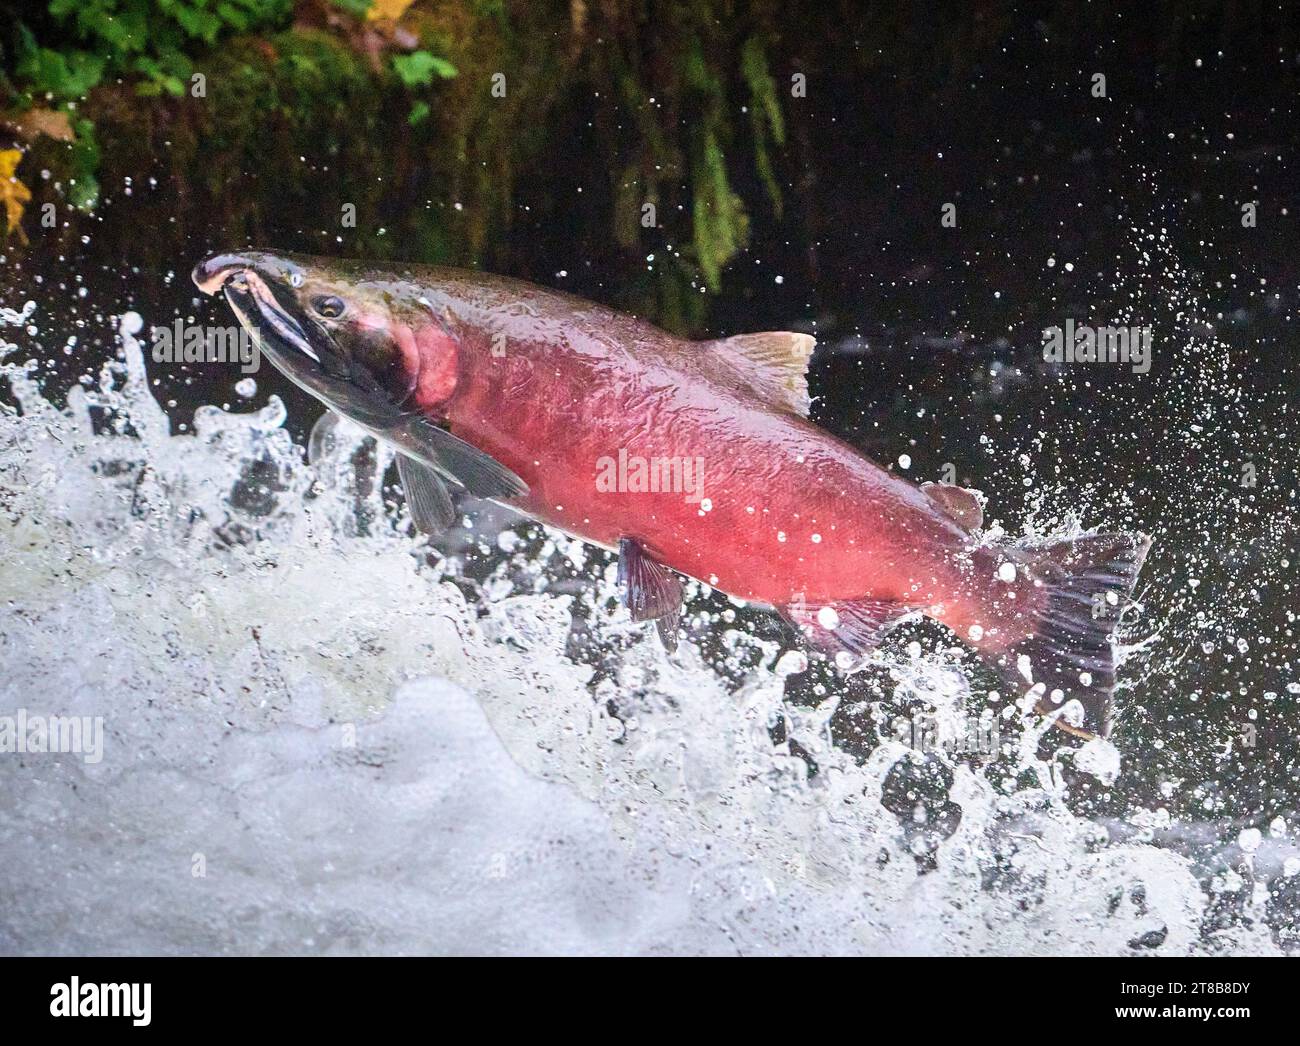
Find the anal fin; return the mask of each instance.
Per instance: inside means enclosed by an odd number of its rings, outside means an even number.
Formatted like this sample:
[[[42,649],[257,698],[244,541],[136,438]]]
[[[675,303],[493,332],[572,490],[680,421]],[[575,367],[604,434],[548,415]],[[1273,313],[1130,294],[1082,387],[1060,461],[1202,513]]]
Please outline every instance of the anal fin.
[[[635,539],[622,538],[619,545],[618,581],[624,600],[634,621],[655,620],[661,640],[670,652],[676,648],[678,623],[681,612],[683,589],[681,578],[673,571],[650,557]]]
[[[799,629],[814,648],[830,656],[844,651],[855,656],[864,656],[875,650],[881,643],[887,630],[903,618],[913,613],[912,609],[895,601],[860,599],[817,603],[800,602],[783,607],[781,613]]]

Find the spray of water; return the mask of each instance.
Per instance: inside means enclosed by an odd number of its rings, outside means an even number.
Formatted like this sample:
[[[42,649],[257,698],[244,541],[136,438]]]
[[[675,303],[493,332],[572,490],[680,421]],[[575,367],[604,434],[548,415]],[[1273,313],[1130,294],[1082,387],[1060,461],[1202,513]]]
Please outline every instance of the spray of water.
[[[1262,916],[1203,932],[1209,896],[1186,857],[1151,843],[1154,821],[1119,831],[1071,812],[1061,762],[1037,743],[1046,727],[1006,707],[999,770],[888,738],[858,758],[833,741],[830,723],[841,697],[833,686],[813,705],[787,702],[784,683],[802,659],[752,634],[729,611],[713,615],[725,671],[690,643],[672,660],[616,607],[612,567],[580,545],[529,526],[469,538],[496,554],[486,576],[469,577],[458,554],[428,549],[383,494],[384,453],[344,426],[311,466],[284,430],[280,401],[248,414],[201,409],[190,434],[177,435],[149,392],[136,315],[121,320],[121,358],[55,408],[9,344],[4,369],[18,408],[0,411],[0,711],[103,719],[102,758],[28,751],[0,754],[0,951],[38,952],[1093,953],[1276,950]],[[895,692],[926,703],[940,722],[962,718],[972,694],[949,654],[914,643],[883,655]],[[907,765],[941,773],[954,814],[943,833],[916,831],[920,815],[891,797],[890,781]],[[1117,752],[1100,744],[1071,757],[1079,769],[1113,775]],[[4,323],[38,333],[32,308],[5,313]],[[584,629],[584,656],[574,655],[575,613]],[[1254,896],[1246,915],[1261,916],[1265,897]]]

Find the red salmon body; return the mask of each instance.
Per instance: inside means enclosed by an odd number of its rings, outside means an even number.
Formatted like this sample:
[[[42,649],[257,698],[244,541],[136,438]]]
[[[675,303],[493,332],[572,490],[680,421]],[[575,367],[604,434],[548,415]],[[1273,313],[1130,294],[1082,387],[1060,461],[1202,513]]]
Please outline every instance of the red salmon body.
[[[447,419],[453,432],[510,466],[531,488],[517,507],[575,536],[609,547],[628,537],[637,539],[654,558],[731,596],[781,608],[801,600],[814,606],[863,598],[930,610],[964,630],[978,621],[990,638],[1015,626],[1016,604],[996,607],[995,562],[979,578],[970,556],[975,540],[928,496],[783,405],[763,399],[746,381],[746,362],[728,342],[690,342],[630,317],[565,295],[498,278],[461,279],[457,270],[431,270],[434,307],[453,316],[458,355],[455,387],[448,398],[421,406]],[[416,332],[432,367],[447,354],[442,327]],[[1028,627],[1005,635],[1006,642],[1023,639]]]

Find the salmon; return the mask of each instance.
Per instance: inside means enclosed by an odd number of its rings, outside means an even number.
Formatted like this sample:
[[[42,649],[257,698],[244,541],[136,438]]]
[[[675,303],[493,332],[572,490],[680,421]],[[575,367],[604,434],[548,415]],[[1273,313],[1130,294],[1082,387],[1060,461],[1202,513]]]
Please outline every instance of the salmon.
[[[685,340],[615,310],[517,280],[451,268],[377,265],[263,251],[214,254],[195,267],[194,281],[204,293],[222,293],[265,356],[301,387],[394,447],[412,518],[423,531],[436,532],[454,519],[451,488],[498,500],[550,526],[618,553],[620,587],[634,619],[655,622],[666,645],[675,646],[685,576],[783,615],[817,651],[854,660],[869,654],[897,621],[919,613],[946,625],[1063,728],[1088,737],[1110,733],[1116,669],[1114,627],[1131,596],[1151,539],[1140,533],[1092,533],[1043,545],[981,539],[982,502],[975,492],[954,485],[909,483],[811,422],[806,372],[815,344],[806,333],[766,332],[706,341]]]

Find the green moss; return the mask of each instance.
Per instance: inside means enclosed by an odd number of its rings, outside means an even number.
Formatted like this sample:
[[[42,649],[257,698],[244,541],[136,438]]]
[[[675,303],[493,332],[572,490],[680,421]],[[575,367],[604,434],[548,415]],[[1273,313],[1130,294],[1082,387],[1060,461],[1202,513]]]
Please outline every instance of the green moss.
[[[769,71],[764,43],[759,36],[751,36],[745,43],[741,52],[741,72],[750,94],[749,110],[750,124],[754,142],[755,165],[776,213],[780,218],[782,207],[782,196],[773,170],[771,158],[771,145],[781,146],[785,145],[785,128],[784,119],[777,96],[776,84]]]
[[[76,203],[92,207],[95,157],[105,186],[156,179],[166,190],[131,205],[160,235],[130,245],[133,252],[175,253],[162,231],[200,216],[206,238],[224,243],[265,242],[381,258],[397,256],[510,270],[537,254],[538,231],[599,262],[622,293],[622,303],[681,331],[698,325],[728,266],[747,243],[752,201],[742,200],[736,174],[751,172],[777,214],[782,203],[772,157],[786,135],[776,87],[768,69],[766,22],[729,18],[724,0],[671,0],[646,5],[542,5],[478,0],[467,3],[418,2],[402,21],[420,40],[415,51],[373,54],[356,31],[295,26],[219,38],[229,25],[184,37],[185,81],[179,94],[168,81],[181,67],[135,68],[134,78],[96,88],[79,108],[88,132],[75,149],[43,142],[38,151],[55,175],[40,193],[76,180]],[[114,44],[114,54],[160,60],[131,33]],[[85,41],[48,39],[33,46],[68,50]],[[356,209],[355,229],[342,223],[344,204]],[[156,97],[140,98],[140,85],[159,87]],[[653,205],[656,223],[643,223],[646,204]],[[583,164],[575,165],[568,149],[581,149]],[[504,75],[504,94],[492,87]]]

